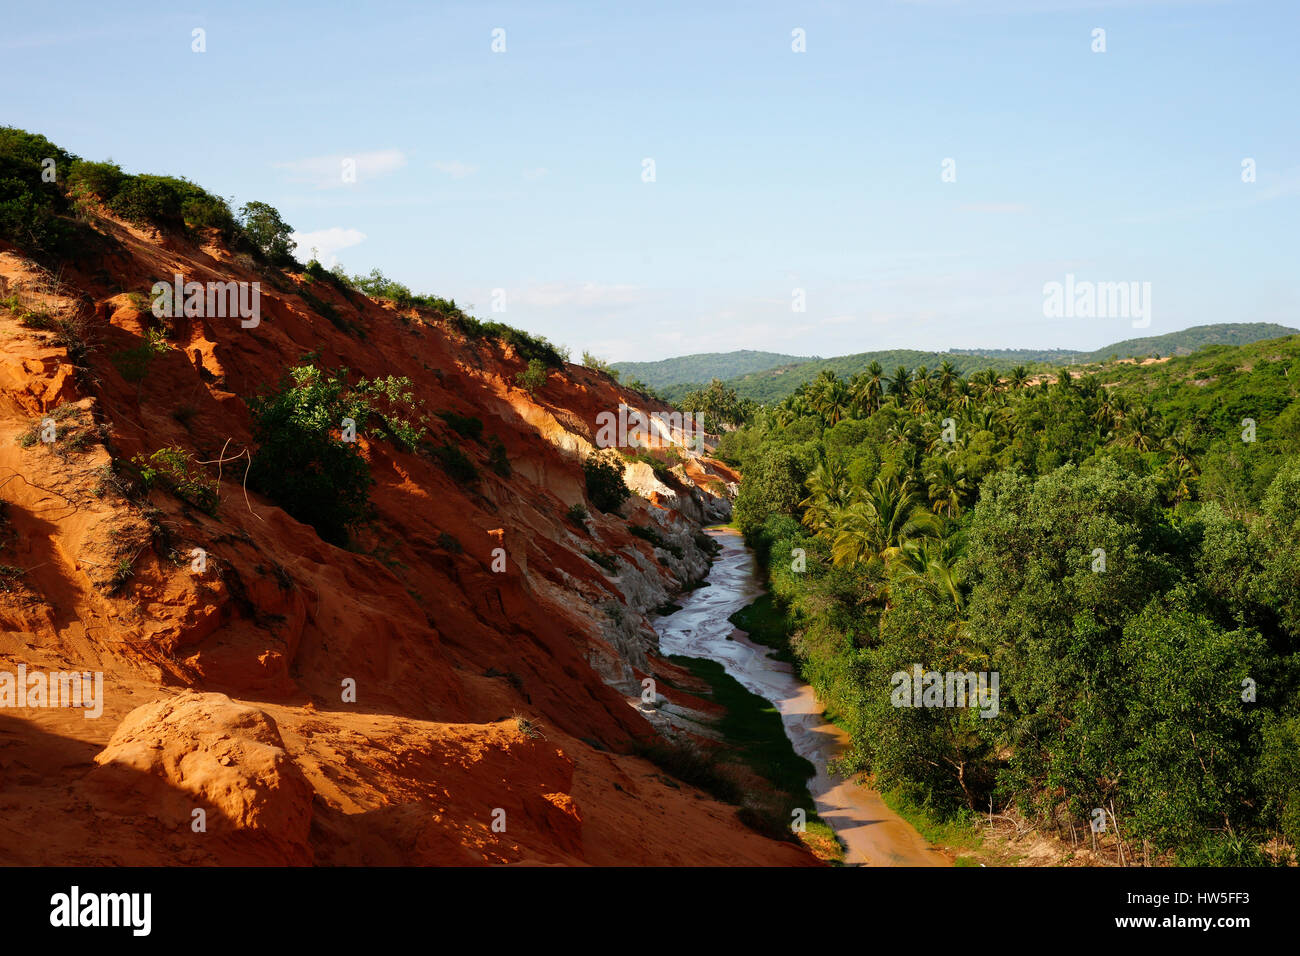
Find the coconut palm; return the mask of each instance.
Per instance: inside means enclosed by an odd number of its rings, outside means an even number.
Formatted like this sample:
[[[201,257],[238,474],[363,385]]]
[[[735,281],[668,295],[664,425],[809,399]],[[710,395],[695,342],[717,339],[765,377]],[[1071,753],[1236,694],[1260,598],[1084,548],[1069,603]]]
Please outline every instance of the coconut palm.
[[[822,533],[830,524],[834,516],[853,501],[853,488],[845,465],[841,459],[827,457],[824,450],[819,450],[819,463],[805,482],[810,495],[799,503],[805,511],[801,522],[815,533]]]
[[[940,393],[946,398],[952,394],[956,382],[960,377],[955,367],[950,361],[944,360],[939,367],[937,379]]]
[[[917,582],[934,596],[951,600],[959,613],[963,605],[962,578],[957,569],[959,559],[964,548],[964,540],[958,533],[944,537],[929,537],[914,539],[904,547],[895,567],[897,577]],[[959,629],[965,622],[959,620],[953,625]]]
[[[884,388],[884,370],[878,361],[873,360],[867,367],[863,374],[855,377],[852,392],[854,402],[859,412],[864,415],[869,415],[878,410],[883,400]]]
[[[1126,415],[1118,441],[1119,446],[1145,452],[1156,448],[1160,442],[1160,425],[1158,417],[1144,404],[1138,404]]]
[[[929,378],[918,378],[912,383],[910,410],[915,416],[926,416],[931,410],[935,401],[935,396]]]
[[[954,412],[963,413],[968,411],[977,403],[978,399],[975,386],[967,379],[958,379],[950,405]]]
[[[970,484],[963,468],[954,462],[950,454],[942,460],[934,464],[926,476],[928,495],[933,512],[937,515],[955,518],[960,512],[962,506],[970,491]]]
[[[906,367],[899,366],[888,380],[890,397],[902,408],[910,393],[911,375]]]
[[[879,475],[860,498],[841,512],[832,531],[832,559],[837,564],[868,564],[888,566],[899,557],[904,546],[911,540],[937,534],[938,524],[933,515],[921,508],[910,481],[902,481],[893,473]]]

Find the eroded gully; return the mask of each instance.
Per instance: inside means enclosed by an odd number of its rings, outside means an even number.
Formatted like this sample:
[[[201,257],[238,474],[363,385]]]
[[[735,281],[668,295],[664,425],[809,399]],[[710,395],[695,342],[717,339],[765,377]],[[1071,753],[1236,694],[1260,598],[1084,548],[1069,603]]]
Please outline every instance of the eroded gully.
[[[796,752],[811,761],[817,772],[808,784],[820,817],[833,828],[846,847],[845,863],[878,866],[948,866],[948,858],[927,843],[908,823],[885,805],[878,792],[827,771],[828,762],[846,751],[850,740],[843,730],[826,720],[811,687],[799,679],[791,665],[771,659],[766,648],[756,644],[727,620],[730,615],[751,603],[763,593],[754,558],[737,533],[728,529],[710,529],[708,533],[722,546],[708,577],[709,585],[686,594],[681,610],[656,620],[662,653],[713,659],[746,688],[774,703],[781,715],[784,728]]]

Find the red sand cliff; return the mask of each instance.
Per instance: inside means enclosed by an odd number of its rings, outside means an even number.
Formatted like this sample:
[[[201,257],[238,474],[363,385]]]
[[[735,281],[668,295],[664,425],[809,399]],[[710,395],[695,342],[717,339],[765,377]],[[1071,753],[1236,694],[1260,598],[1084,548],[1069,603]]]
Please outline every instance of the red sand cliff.
[[[57,333],[25,327],[13,311],[0,306],[0,495],[7,506],[0,563],[23,572],[0,580],[0,669],[103,671],[104,716],[53,708],[0,709],[0,862],[12,864],[442,864],[447,863],[800,864],[814,861],[798,847],[765,839],[737,822],[736,810],[668,777],[630,750],[654,732],[628,701],[658,664],[645,614],[705,566],[695,523],[717,502],[698,489],[736,480],[719,462],[690,460],[670,482],[629,472],[632,485],[649,485],[624,510],[683,549],[680,559],[627,533],[627,518],[593,513],[584,531],[566,518],[568,505],[585,501],[582,467],[600,412],[646,403],[599,373],[569,364],[532,397],[514,382],[525,363],[500,341],[468,341],[437,315],[408,313],[297,275],[273,282],[217,245],[161,237],[104,217],[97,227],[114,238],[103,256],[65,268],[57,288],[17,251],[0,245],[0,291],[80,322],[90,352],[79,374]],[[142,498],[113,476],[109,463],[177,444],[206,461],[239,455],[252,441],[245,398],[274,383],[307,352],[366,377],[407,375],[427,408],[477,416],[505,444],[513,474],[505,479],[488,467],[487,444],[462,439],[433,416],[434,440],[456,443],[478,464],[478,483],[459,485],[428,457],[361,441],[373,471],[376,520],[342,550],[241,485],[245,460],[223,464],[219,510],[210,517],[157,488]],[[262,281],[260,326],[244,330],[237,319],[190,318],[137,384],[124,379],[112,356],[139,346],[151,321],[135,296],[177,272],[192,280]],[[22,445],[16,440],[51,412],[58,416],[59,442]],[[333,325],[298,293],[304,288],[365,335]],[[588,550],[619,557],[617,576],[583,556]],[[208,552],[208,570],[191,574],[191,549]],[[495,546],[507,550],[506,572],[490,570]],[[341,702],[342,682],[356,680],[356,703]],[[115,592],[110,583],[125,563],[132,573]],[[515,714],[533,721],[537,736],[521,733]],[[491,828],[496,810],[505,810],[506,832]],[[206,833],[192,828],[196,809],[205,811]]]

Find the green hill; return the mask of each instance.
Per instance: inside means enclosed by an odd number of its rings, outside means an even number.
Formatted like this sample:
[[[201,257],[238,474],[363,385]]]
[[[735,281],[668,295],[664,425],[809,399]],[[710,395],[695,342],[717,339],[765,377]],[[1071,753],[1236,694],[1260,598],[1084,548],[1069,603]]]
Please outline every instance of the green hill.
[[[1209,346],[1234,346],[1291,335],[1300,330],[1269,323],[1222,323],[1192,327],[1163,335],[1125,340],[1091,351],[1056,349],[957,349],[941,352],[902,349],[860,353],[824,359],[801,359],[758,352],[740,352],[709,356],[692,356],[655,363],[644,363],[638,367],[667,366],[692,359],[724,359],[740,355],[756,357],[785,358],[787,362],[761,366],[722,379],[741,396],[766,405],[778,402],[827,369],[844,378],[860,373],[874,359],[890,372],[901,365],[913,370],[919,366],[934,368],[947,360],[963,375],[989,368],[1005,371],[1022,364],[1031,371],[1049,370],[1058,366],[1100,362],[1115,358],[1144,358],[1150,356],[1189,355]],[[669,401],[679,401],[687,392],[713,377],[724,378],[716,373],[698,378],[679,378],[674,382],[667,382],[659,389]],[[720,361],[707,368],[722,367]],[[707,363],[700,363],[702,372]]]
[[[1242,345],[1293,334],[1300,330],[1272,323],[1220,323],[1198,326],[1161,335],[1124,340],[1089,352],[1064,349],[1035,350],[1031,349],[953,349],[955,354],[1011,359],[1024,364],[1041,362],[1056,365],[1100,361],[1116,358],[1145,358],[1151,356],[1187,355],[1207,345]]]
[[[749,350],[739,350],[725,353],[699,353],[652,362],[622,362],[613,364],[624,380],[638,379],[652,387],[661,390],[669,386],[692,383],[706,383],[715,378],[725,380],[742,376],[758,371],[810,361],[810,357]]]

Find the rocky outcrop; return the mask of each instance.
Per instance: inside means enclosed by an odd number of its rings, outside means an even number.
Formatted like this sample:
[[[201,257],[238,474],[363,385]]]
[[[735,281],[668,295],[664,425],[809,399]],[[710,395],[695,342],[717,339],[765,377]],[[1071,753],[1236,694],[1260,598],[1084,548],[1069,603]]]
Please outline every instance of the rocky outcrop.
[[[275,722],[265,712],[218,694],[187,692],[136,708],[125,717],[95,761],[99,768],[90,775],[89,783],[100,804],[127,814],[149,816],[165,831],[191,835],[193,844],[209,853],[213,862],[309,865],[313,856],[309,841],[313,791],[299,767],[289,758]]]

